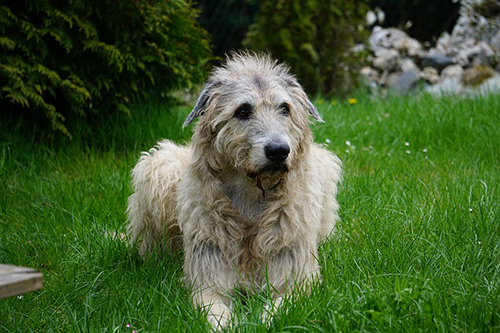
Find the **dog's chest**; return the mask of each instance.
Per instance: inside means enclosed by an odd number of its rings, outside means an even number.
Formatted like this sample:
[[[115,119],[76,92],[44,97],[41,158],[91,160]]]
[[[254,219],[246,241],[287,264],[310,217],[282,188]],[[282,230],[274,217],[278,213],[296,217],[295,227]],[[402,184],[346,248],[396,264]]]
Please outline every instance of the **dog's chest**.
[[[257,221],[265,209],[264,197],[261,190],[251,184],[247,179],[240,177],[234,177],[232,178],[228,178],[223,180],[225,192],[226,196],[230,199],[234,209],[240,213],[244,218],[253,221]]]

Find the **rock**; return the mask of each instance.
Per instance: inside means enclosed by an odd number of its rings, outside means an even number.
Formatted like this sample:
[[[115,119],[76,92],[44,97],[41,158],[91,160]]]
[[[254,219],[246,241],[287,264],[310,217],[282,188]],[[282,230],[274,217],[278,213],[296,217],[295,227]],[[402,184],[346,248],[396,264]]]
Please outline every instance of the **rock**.
[[[370,81],[375,82],[377,82],[379,79],[379,75],[378,71],[369,66],[364,66],[366,67],[361,68],[360,73]]]
[[[377,22],[377,18],[376,13],[370,10],[370,11],[367,12],[365,18],[366,24],[370,26],[376,23]]]
[[[464,86],[476,87],[480,85],[485,81],[490,78],[495,76],[496,72],[492,68],[481,66],[476,66],[465,70],[462,75],[462,82]]]
[[[438,84],[429,86],[425,90],[430,94],[438,96],[447,95],[454,95],[459,94],[463,91],[463,86],[460,77],[450,77],[445,79]]]
[[[495,76],[488,79],[481,84],[476,90],[478,94],[483,95],[495,93],[498,94],[500,91],[500,77],[499,75],[495,75]]]
[[[417,72],[413,70],[408,70],[398,77],[393,84],[390,85],[389,90],[390,93],[401,95],[410,93],[415,90],[418,84],[419,76]]]
[[[423,79],[431,84],[436,84],[440,82],[440,78],[437,69],[432,67],[425,67],[421,73],[420,75]]]
[[[461,6],[459,12],[459,18],[451,34],[444,33],[438,40],[436,45],[435,50],[453,59],[455,63],[467,68],[474,65],[489,66],[494,65],[495,61],[495,47],[488,44],[500,44],[500,15],[487,15],[488,11],[487,6],[496,6],[496,10],[500,10],[500,2],[496,2],[491,0],[461,0]]]
[[[384,29],[379,26],[375,26],[369,39],[369,43],[370,47],[376,55],[380,51],[384,50],[393,49],[400,51],[406,54],[414,55],[420,50],[422,49],[422,45],[416,40],[410,37],[404,32],[398,29],[394,28],[390,28]]]
[[[492,39],[490,43],[491,47],[498,53],[500,54],[500,28]]]
[[[383,49],[376,52],[376,56],[373,60],[373,66],[383,71],[392,71],[397,69],[400,56],[396,50],[390,49],[387,50]]]
[[[429,54],[421,58],[421,66],[425,68],[426,67],[431,67],[436,69],[440,71],[446,67],[454,63],[453,59],[452,59],[441,53],[432,53],[434,54]]]
[[[386,79],[385,85],[388,87],[389,87],[393,86],[398,79],[402,76],[402,73],[398,72],[392,72],[394,73],[389,73]]]
[[[497,75],[493,68],[500,72],[500,0],[453,0],[461,4],[458,21],[451,34],[444,32],[432,49],[430,41],[423,45],[401,30],[394,28],[383,28],[375,26],[369,39],[367,60],[372,65],[362,68],[361,73],[371,84],[375,84],[383,94],[386,90],[396,94],[405,94],[417,87],[419,78],[431,85],[436,85],[435,89],[430,87],[426,89],[432,92],[440,93],[467,93],[476,94],[476,87],[481,87],[489,81],[488,86],[497,87],[497,81],[493,80]],[[377,24],[375,11],[368,16],[370,24]],[[355,52],[362,47],[358,46],[351,51]]]
[[[441,73],[441,79],[442,81],[449,78],[461,78],[464,71],[462,67],[459,65],[450,65],[443,69]]]
[[[481,0],[461,0],[461,6],[459,10],[459,17],[455,25],[451,35],[455,38],[464,40],[469,39],[480,41],[490,42],[492,38],[496,33],[500,26],[500,15],[488,15],[482,11],[487,2],[495,5],[495,1]],[[500,9],[500,4],[496,3],[497,8],[496,10]],[[483,15],[489,16],[487,18]]]
[[[439,96],[445,95],[468,96],[472,97],[475,96],[483,96],[489,94],[498,94],[500,91],[500,75],[496,75],[489,78],[476,87],[464,86],[460,78],[456,77],[447,78],[438,84],[437,85],[429,86],[425,89],[428,93]]]
[[[404,58],[400,60],[400,68],[403,73],[409,71],[415,71],[418,75],[420,71],[418,67],[413,60],[412,60],[408,58]]]

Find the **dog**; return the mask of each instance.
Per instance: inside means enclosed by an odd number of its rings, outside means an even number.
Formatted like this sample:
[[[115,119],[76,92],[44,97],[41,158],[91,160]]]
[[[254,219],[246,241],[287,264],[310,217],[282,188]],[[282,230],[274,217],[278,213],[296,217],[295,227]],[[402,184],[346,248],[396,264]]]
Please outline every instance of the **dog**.
[[[341,178],[341,162],[337,156],[313,142],[310,118],[323,122],[319,113],[287,66],[272,59],[269,55],[245,52],[230,55],[224,65],[214,69],[192,111],[188,116],[183,128],[198,118],[191,141],[187,146],[179,146],[167,140],[159,142],[156,147],[143,154],[132,172],[133,193],[128,202],[129,225],[127,229],[131,242],[137,245],[142,256],[159,247],[184,251],[184,275],[193,292],[193,304],[207,310],[208,321],[215,327],[225,327],[231,320],[231,292],[237,289],[254,290],[272,290],[273,303],[277,307],[286,293],[305,288],[321,278],[317,257],[318,246],[333,230],[338,217],[337,189]]]

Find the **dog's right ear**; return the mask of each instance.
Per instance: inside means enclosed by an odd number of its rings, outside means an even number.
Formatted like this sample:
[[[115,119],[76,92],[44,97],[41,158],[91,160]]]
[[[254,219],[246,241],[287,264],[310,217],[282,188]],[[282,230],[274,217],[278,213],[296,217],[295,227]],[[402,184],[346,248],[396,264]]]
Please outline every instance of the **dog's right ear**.
[[[206,109],[208,103],[214,92],[214,88],[218,87],[223,83],[219,82],[208,82],[205,86],[199,97],[195,106],[191,112],[187,117],[182,127],[183,129],[189,125],[194,119],[203,115]]]

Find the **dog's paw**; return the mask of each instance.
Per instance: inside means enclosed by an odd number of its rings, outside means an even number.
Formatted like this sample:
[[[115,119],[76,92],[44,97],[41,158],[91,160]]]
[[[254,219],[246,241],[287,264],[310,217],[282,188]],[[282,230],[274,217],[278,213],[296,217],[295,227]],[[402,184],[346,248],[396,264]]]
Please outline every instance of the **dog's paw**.
[[[208,313],[207,320],[215,331],[219,331],[226,327],[230,324],[231,316],[231,312],[228,306],[227,306],[222,302],[218,302],[211,304]]]
[[[264,305],[264,310],[262,316],[262,323],[267,325],[269,327],[273,319],[281,307],[283,301],[283,297],[279,297],[265,304]]]

